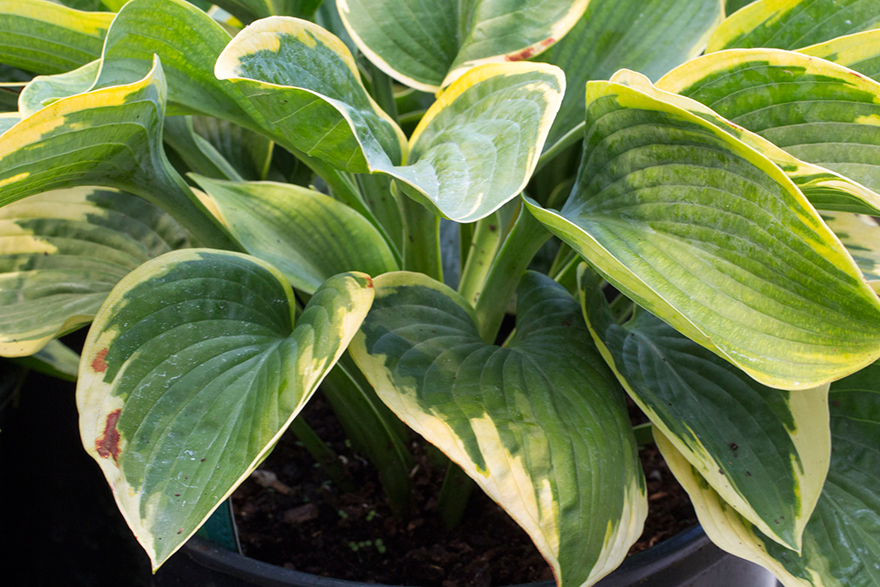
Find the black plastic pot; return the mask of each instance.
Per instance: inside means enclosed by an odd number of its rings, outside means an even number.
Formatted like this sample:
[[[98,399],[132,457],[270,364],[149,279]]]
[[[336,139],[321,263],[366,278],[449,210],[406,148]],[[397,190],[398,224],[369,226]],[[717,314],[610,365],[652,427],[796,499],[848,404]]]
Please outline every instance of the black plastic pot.
[[[728,554],[713,545],[700,527],[696,527],[680,534],[646,551],[628,558],[620,568],[596,585],[599,587],[777,587],[777,582],[767,571],[753,564]],[[251,559],[217,547],[209,542],[194,538],[169,560],[155,576],[156,587],[367,587],[366,583],[359,583],[316,576],[286,569]],[[547,581],[517,587],[553,587],[553,582]]]

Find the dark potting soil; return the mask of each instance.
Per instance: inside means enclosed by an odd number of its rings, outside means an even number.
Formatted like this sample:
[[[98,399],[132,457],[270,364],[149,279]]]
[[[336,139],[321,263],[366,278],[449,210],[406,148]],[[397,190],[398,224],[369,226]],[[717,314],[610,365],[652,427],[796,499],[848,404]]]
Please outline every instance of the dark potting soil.
[[[375,470],[350,447],[336,421],[335,416],[320,396],[314,397],[301,416],[337,452],[357,490],[343,495],[291,433],[286,434],[259,470],[273,474],[276,480],[262,472],[242,484],[232,497],[243,551],[249,557],[303,572],[343,579],[395,585],[414,585],[442,587],[508,585],[551,579],[553,574],[524,531],[515,524],[503,510],[477,488],[473,492],[462,521],[454,530],[446,530],[437,515],[437,497],[446,471],[420,437],[411,439],[416,465],[411,473],[413,509],[405,519],[391,514]],[[643,550],[697,523],[689,498],[669,471],[654,444],[639,451],[647,481],[650,510],[644,533],[629,553]],[[631,407],[631,418],[637,423],[644,417]]]

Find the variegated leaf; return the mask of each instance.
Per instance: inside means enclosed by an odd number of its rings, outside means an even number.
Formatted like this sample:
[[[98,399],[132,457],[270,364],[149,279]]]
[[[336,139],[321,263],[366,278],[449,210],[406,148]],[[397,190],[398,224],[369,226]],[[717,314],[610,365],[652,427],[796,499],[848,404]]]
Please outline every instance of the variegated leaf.
[[[527,59],[550,47],[572,28],[584,12],[590,0],[475,0],[464,3],[425,3],[418,0],[338,0],[339,13],[346,28],[362,53],[387,74],[405,84],[420,90],[433,92],[452,83],[472,67],[489,62],[517,61]]]
[[[730,121],[758,134],[797,158],[839,173],[875,191],[880,190],[880,166],[877,162],[880,151],[880,84],[853,71],[826,61],[794,52],[776,50],[753,49],[718,52],[694,60],[672,71],[658,82],[658,86],[668,91],[682,94],[702,103]]]
[[[880,494],[877,473],[880,469],[880,365],[874,364],[851,376],[832,384],[829,397],[831,431],[833,451],[828,475],[821,497],[804,533],[802,553],[798,554],[778,545],[741,517],[713,491],[700,475],[662,434],[657,433],[657,442],[671,469],[690,495],[701,524],[714,543],[730,552],[770,569],[786,587],[877,587],[880,583]]]
[[[652,422],[733,508],[776,542],[794,550],[800,550],[802,533],[820,496],[828,468],[831,446],[826,424],[828,419],[827,384],[815,389],[787,392],[765,387],[735,367],[684,336],[648,312],[641,310],[625,325],[619,327],[606,303],[599,276],[582,264],[579,285],[584,314],[596,344],[626,390]]]
[[[89,63],[100,56],[105,35],[114,15],[107,12],[83,12],[46,0],[0,0],[0,63],[14,66],[39,74],[52,74],[65,72]]]
[[[876,360],[880,353],[880,300],[866,285],[857,266],[800,191],[777,166],[723,130],[692,113],[628,87],[608,82],[588,83],[585,148],[576,186],[561,211],[545,209],[529,199],[526,203],[539,220],[579,252],[618,289],[692,339],[730,361],[763,384],[784,389],[806,389],[845,376]]]
[[[517,334],[506,348],[482,342],[471,306],[454,291],[422,274],[388,273],[375,280],[376,300],[351,348],[352,355],[383,401],[412,428],[446,453],[524,528],[553,569],[559,585],[590,586],[616,567],[640,533],[646,511],[644,483],[637,459],[634,440],[620,389],[592,342],[576,302],[560,285],[537,273],[526,273],[519,289]]]
[[[81,435],[86,450],[100,464],[126,521],[149,555],[155,569],[174,553],[265,457],[340,356],[368,310],[373,297],[370,279],[357,273],[335,276],[316,292],[293,328],[295,299],[286,278],[270,265],[249,256],[204,249],[171,252],[148,262],[125,277],[110,294],[96,318],[83,350],[77,393]]]
[[[113,190],[86,187],[43,193],[0,208],[0,353],[4,356],[21,356],[35,353],[56,337],[90,322],[112,288],[128,273],[149,259],[186,245],[186,237],[182,228],[165,213],[140,198]]]
[[[162,123],[164,116],[165,82],[158,58],[145,78],[133,83],[82,93],[59,100],[20,121],[0,135],[0,207],[31,195],[58,188],[91,185],[114,187],[141,196],[166,211],[203,243],[222,248],[236,248],[235,244],[198,202],[184,182],[167,162],[162,145]]]
[[[722,23],[709,40],[707,53],[723,49],[763,47],[785,49],[798,49],[845,35],[880,27],[880,0],[759,0],[740,10]]]
[[[11,358],[10,361],[28,369],[40,372],[56,378],[72,381],[76,381],[79,367],[80,355],[58,340],[51,340],[42,348],[33,355]],[[0,397],[0,403],[2,403],[2,397]]]
[[[394,255],[376,228],[351,208],[316,191],[298,186],[271,182],[251,182],[237,183],[192,176],[207,194],[208,206],[249,253],[274,265],[288,278],[294,287],[311,295],[328,277],[347,271],[360,271],[374,276],[399,269]]]
[[[292,16],[302,18],[310,18],[324,0],[214,0],[214,4],[224,9],[246,24],[253,20],[273,16]]]
[[[824,59],[866,75],[876,81],[880,81],[880,29],[875,29],[837,38],[801,49],[797,52]]]
[[[101,65],[100,60],[96,60],[68,72],[52,75],[36,76],[25,86],[19,96],[18,105],[19,114],[24,117],[29,116],[60,99],[90,90],[93,86]]]

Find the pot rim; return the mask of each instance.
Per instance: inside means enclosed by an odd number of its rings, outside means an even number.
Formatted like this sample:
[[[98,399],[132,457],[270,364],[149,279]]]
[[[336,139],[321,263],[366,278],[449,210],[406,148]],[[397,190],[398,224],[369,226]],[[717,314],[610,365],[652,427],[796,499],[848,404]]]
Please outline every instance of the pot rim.
[[[288,587],[295,585],[306,587],[392,587],[387,585],[365,583],[319,576],[285,568],[251,558],[222,548],[208,541],[195,536],[186,543],[177,556],[187,556],[201,566],[241,579],[258,579],[261,585],[276,587]],[[662,569],[679,564],[708,546],[713,546],[701,527],[696,525],[644,551],[626,558],[621,566],[599,582],[595,587],[621,587],[632,584]],[[711,565],[726,554],[719,549],[708,548],[706,566]],[[555,582],[551,580],[511,586],[516,587],[553,587]]]

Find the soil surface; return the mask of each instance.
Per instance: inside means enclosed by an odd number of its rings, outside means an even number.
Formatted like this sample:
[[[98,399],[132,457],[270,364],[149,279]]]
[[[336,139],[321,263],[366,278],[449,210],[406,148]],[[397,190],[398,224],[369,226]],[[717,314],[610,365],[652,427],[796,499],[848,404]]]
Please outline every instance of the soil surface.
[[[343,495],[291,433],[286,434],[255,476],[241,485],[232,498],[244,554],[253,558],[303,572],[343,579],[395,585],[418,585],[426,587],[443,587],[509,585],[552,579],[551,571],[528,537],[505,512],[477,488],[471,496],[463,521],[454,529],[447,532],[436,513],[437,496],[446,471],[420,437],[413,437],[411,445],[417,465],[411,473],[413,510],[408,517],[392,516],[374,468],[350,447],[327,404],[317,394],[301,416],[337,452],[357,490]],[[654,444],[639,451],[647,481],[650,510],[644,533],[629,553],[641,551],[696,524],[696,516],[685,492],[672,476]],[[644,416],[631,404],[631,419],[636,423],[644,421]]]

